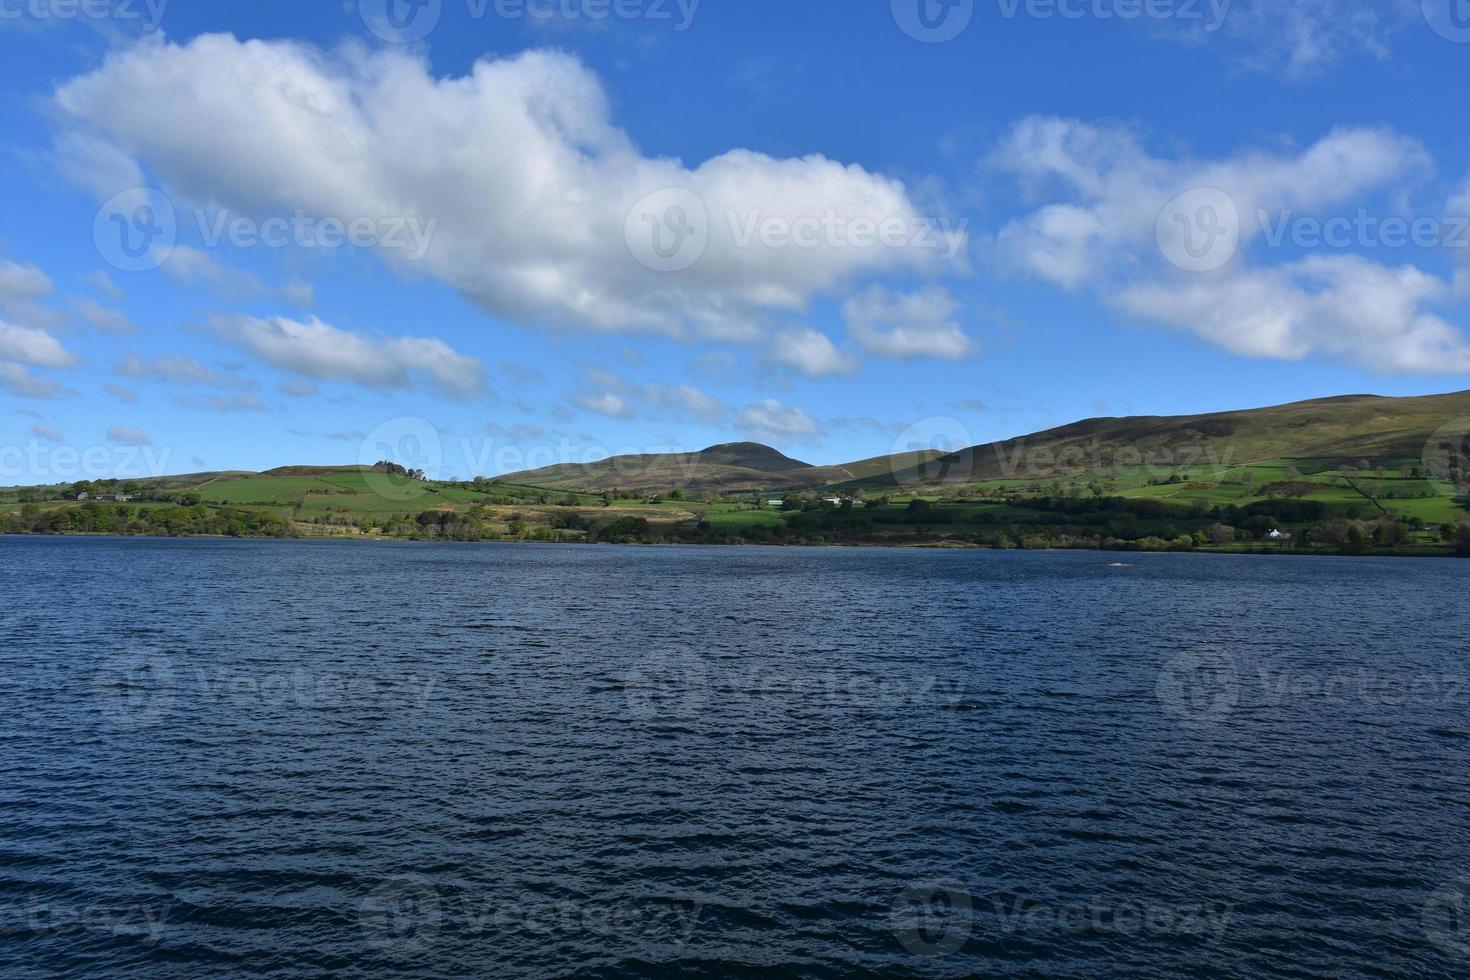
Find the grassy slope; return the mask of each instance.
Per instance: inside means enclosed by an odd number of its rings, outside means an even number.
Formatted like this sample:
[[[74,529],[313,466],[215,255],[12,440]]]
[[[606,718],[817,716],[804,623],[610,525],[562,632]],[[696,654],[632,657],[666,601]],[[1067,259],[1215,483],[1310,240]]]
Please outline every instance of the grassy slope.
[[[1268,408],[1193,416],[1092,419],[1012,440],[977,447],[858,482],[869,487],[975,482],[1005,479],[1034,480],[1108,469],[1113,463],[1153,462],[1156,468],[1205,466],[1217,470],[1270,460],[1291,460],[1305,473],[1325,469],[1362,460],[1395,465],[1420,459],[1432,434],[1448,422],[1470,416],[1470,392],[1414,398],[1346,396]]]
[[[594,520],[638,515],[663,528],[706,521],[715,528],[784,524],[790,516],[748,504],[620,499],[605,509],[599,496],[570,492],[569,487],[598,492],[615,487],[637,493],[674,488],[772,492],[832,485],[893,494],[898,501],[916,493],[936,500],[965,483],[970,500],[945,506],[977,509],[954,526],[955,531],[983,512],[992,523],[1025,516],[1005,494],[1053,493],[1058,484],[1100,489],[1108,495],[1156,499],[1177,505],[1182,515],[1199,506],[1248,505],[1266,500],[1265,487],[1295,478],[1312,486],[1303,499],[1327,504],[1335,514],[1371,518],[1383,511],[1436,523],[1465,520],[1465,511],[1443,487],[1411,475],[1404,467],[1417,464],[1430,435],[1452,419],[1470,417],[1470,393],[1412,399],[1352,396],[1251,411],[1187,417],[1093,420],[961,454],[911,453],[831,467],[814,467],[749,442],[718,447],[694,455],[641,457],[513,475],[489,487],[416,483],[358,467],[284,467],[261,474],[221,472],[169,477],[161,482],[171,491],[195,493],[207,505],[259,509],[315,527],[324,518],[385,520],[392,515],[414,516],[426,510],[465,512],[474,507],[504,528],[517,521],[551,527],[568,507],[581,508]],[[1083,447],[1082,462],[1114,458],[1126,449],[1179,462],[1179,466],[1045,467],[1035,463],[1072,447]],[[14,492],[0,491],[0,514],[21,509]],[[986,460],[1019,460],[1035,464],[998,472]],[[1371,469],[1350,481],[1341,467],[1367,461]],[[1160,483],[1159,472],[1182,472],[1185,482]],[[59,498],[40,505],[47,510],[76,504]],[[958,477],[962,464],[971,467],[964,480]],[[1361,487],[1372,488],[1376,501],[1365,496]]]
[[[637,491],[681,489],[739,491],[816,485],[825,481],[821,472],[811,465],[785,456],[772,448],[753,443],[736,443],[712,447],[697,453],[620,456],[588,464],[564,464],[505,476],[504,481],[513,484],[559,490],[577,490],[595,492],[617,489]]]

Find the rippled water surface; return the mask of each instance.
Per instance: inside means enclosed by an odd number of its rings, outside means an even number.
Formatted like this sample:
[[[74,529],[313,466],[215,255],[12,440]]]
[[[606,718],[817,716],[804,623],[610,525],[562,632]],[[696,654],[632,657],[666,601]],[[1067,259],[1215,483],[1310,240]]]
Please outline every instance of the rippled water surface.
[[[1179,976],[1470,976],[1470,710],[1467,563],[1078,553],[668,549],[0,538],[0,975],[213,976]]]

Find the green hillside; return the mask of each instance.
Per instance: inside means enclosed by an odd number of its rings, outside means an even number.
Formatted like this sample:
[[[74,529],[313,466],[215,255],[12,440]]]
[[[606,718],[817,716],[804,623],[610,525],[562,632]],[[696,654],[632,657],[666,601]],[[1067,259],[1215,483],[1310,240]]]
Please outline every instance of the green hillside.
[[[559,465],[508,475],[503,480],[519,485],[551,489],[596,492],[615,490],[633,492],[674,489],[736,491],[816,486],[826,482],[831,474],[808,463],[790,458],[770,447],[749,442],[718,445],[695,453],[620,456],[592,463]]]
[[[726,444],[697,453],[632,456],[462,482],[433,481],[387,461],[376,466],[285,466],[263,473],[223,472],[0,489],[0,529],[10,533],[198,535],[737,544],[855,544],[1146,550],[1281,551],[1340,554],[1470,554],[1470,393],[1403,399],[1351,396],[1248,411],[1170,418],[1097,419],[949,455],[925,450],[819,468],[753,442]]]
[[[1314,400],[1276,407],[1192,416],[1109,418],[1082,421],[1048,431],[963,450],[913,467],[898,467],[860,482],[867,486],[939,485],[1000,480],[1031,480],[1125,471],[1142,466],[1157,470],[1206,468],[1221,472],[1253,463],[1292,459],[1318,471],[1342,465],[1398,466],[1421,461],[1432,435],[1449,422],[1470,417],[1470,391],[1436,396],[1397,398],[1360,395]]]

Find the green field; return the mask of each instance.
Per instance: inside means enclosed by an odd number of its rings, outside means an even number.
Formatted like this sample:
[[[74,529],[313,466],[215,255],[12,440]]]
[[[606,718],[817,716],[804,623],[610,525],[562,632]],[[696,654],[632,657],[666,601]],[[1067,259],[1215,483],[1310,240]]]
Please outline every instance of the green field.
[[[1465,474],[1452,457],[1447,474],[1436,462],[1444,443],[1447,410],[1470,414],[1470,393],[1417,399],[1345,398],[1212,416],[1096,420],[955,454],[918,451],[837,466],[814,467],[756,443],[734,443],[693,454],[630,457],[465,482],[416,480],[401,467],[287,467],[260,474],[230,472],[0,490],[0,516],[11,533],[114,533],[377,537],[466,540],[633,541],[782,544],[941,544],[986,547],[1094,547],[1434,554],[1470,550]],[[127,502],[96,501],[98,493],[127,496]],[[1290,544],[1269,538],[1271,530],[1290,534]],[[1089,456],[1066,455],[1081,445]]]

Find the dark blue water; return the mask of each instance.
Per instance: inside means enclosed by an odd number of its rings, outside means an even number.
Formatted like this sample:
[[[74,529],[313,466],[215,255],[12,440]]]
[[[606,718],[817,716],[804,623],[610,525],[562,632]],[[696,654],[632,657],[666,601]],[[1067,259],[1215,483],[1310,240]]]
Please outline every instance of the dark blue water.
[[[1122,558],[1090,553],[662,549],[0,538],[0,976],[33,976],[1075,976],[1468,976],[1470,966],[1470,702],[1466,563],[1165,555]]]

